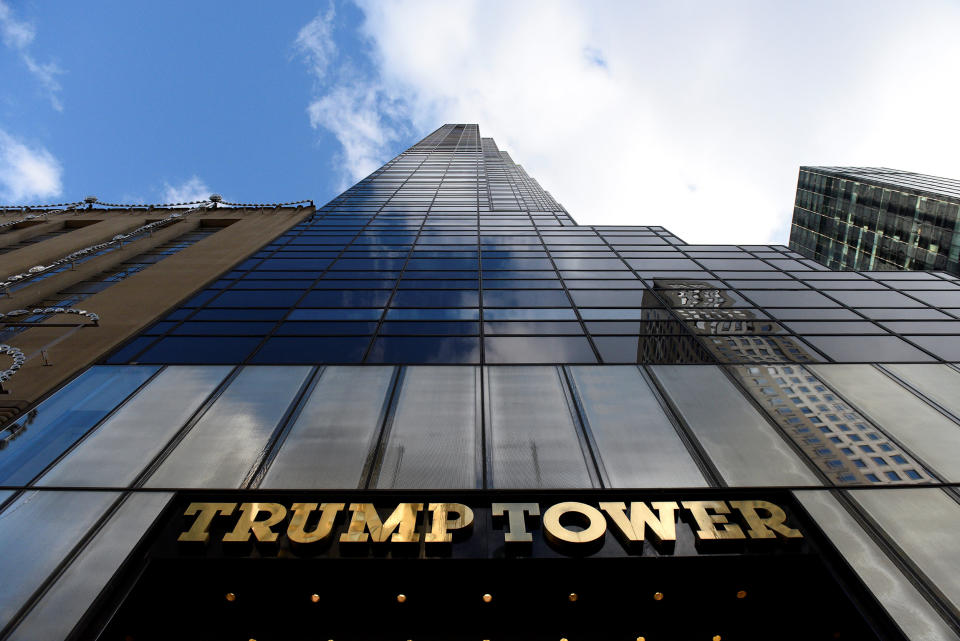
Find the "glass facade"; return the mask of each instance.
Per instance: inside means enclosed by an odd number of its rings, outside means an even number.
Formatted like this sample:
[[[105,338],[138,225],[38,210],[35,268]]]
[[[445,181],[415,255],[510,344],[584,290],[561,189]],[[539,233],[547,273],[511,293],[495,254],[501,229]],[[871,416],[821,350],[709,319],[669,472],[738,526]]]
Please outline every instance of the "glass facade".
[[[791,248],[833,269],[850,270],[942,270],[960,275],[960,181],[883,168],[827,167],[800,167],[790,242]]]
[[[953,541],[960,524],[960,367],[960,280],[945,272],[834,271],[784,246],[688,245],[661,227],[582,226],[475,125],[450,124],[437,130],[243,261],[0,431],[0,533],[6,545],[0,601],[7,638],[63,638],[89,624],[91,607],[173,497],[188,490],[221,491],[256,497],[284,491],[366,491],[391,498],[405,491],[460,492],[462,496],[525,492],[783,492],[797,500],[902,634],[881,638],[958,639],[960,555]],[[70,546],[61,540],[68,519]]]

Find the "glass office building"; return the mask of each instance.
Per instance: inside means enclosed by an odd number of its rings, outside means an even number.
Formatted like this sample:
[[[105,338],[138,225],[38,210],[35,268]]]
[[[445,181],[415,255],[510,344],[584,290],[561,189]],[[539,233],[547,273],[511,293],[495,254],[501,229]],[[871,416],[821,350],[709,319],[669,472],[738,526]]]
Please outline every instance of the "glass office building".
[[[801,167],[799,177],[789,244],[790,248],[833,269],[847,270],[941,270],[960,276],[960,181],[885,168],[825,167]]]
[[[834,271],[781,245],[689,245],[660,226],[582,226],[475,125],[448,123],[208,283],[18,418],[0,455],[2,639],[124,638],[323,639],[957,639],[960,632],[960,368],[960,280],[944,271]]]

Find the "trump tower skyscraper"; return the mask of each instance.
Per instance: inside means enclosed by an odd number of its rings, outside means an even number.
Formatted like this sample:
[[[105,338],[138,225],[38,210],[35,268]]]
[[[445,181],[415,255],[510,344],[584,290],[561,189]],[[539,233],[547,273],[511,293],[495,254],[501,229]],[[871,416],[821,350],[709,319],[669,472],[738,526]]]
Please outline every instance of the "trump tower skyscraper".
[[[0,223],[3,352],[0,447],[0,637],[4,639],[541,639],[546,640],[957,639],[960,628],[960,369],[960,280],[942,271],[834,271],[781,245],[690,245],[660,226],[583,226],[476,125],[447,123],[325,205],[230,203],[221,198],[151,207],[85,202],[3,210]]]

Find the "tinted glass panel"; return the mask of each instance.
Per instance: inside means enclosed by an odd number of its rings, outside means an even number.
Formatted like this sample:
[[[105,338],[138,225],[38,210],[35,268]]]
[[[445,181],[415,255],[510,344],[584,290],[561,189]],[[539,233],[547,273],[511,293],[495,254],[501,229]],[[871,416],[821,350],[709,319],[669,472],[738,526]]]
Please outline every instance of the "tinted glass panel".
[[[102,366],[92,368],[77,378],[14,424],[7,426],[3,432],[6,445],[0,452],[0,483],[11,485],[25,484],[38,474],[78,439],[101,420],[157,371],[158,367],[140,366]]]
[[[678,435],[675,429],[636,367],[626,366],[572,366],[570,372],[580,400],[587,423],[595,441],[608,478],[613,487],[666,487],[705,486],[706,482]]]
[[[394,373],[394,367],[368,367],[330,366],[325,369],[306,403],[275,456],[260,486],[266,488],[355,488],[362,482],[361,473],[384,418],[389,389]]]
[[[475,337],[393,337],[376,338],[366,362],[373,363],[478,363],[480,359],[479,346],[479,339]]]
[[[651,369],[679,411],[682,417],[726,481],[732,485],[817,485],[819,481],[787,443],[715,366],[653,366]]]
[[[360,362],[370,341],[369,337],[340,337],[274,337],[267,340],[264,345],[251,360],[250,362],[268,364],[284,364],[343,363]]]
[[[596,358],[586,338],[575,336],[556,336],[542,337],[485,337],[485,357],[487,363],[538,363],[569,362],[596,363]]]
[[[810,367],[838,392],[858,407],[862,408],[871,419],[945,480],[956,482],[960,479],[960,427],[872,366],[868,365],[832,365]]]
[[[520,290],[516,291],[502,289],[498,290],[484,290],[483,303],[485,307],[568,307],[570,303],[565,292],[558,290]]]
[[[469,367],[409,367],[405,371],[376,485],[381,488],[450,488],[471,489],[478,486],[477,463],[479,380],[477,368]]]
[[[593,485],[584,454],[564,391],[560,373],[555,367],[489,367],[488,372],[488,414],[490,441],[488,447],[493,462],[492,486],[499,488],[538,488],[589,487]]]
[[[106,524],[86,546],[8,638],[14,641],[33,641],[41,639],[61,639],[66,637],[89,607],[166,504],[173,494],[164,492],[131,494]],[[80,497],[81,506],[88,498],[86,493],[70,493],[71,497]]]
[[[834,361],[841,362],[921,362],[934,360],[931,356],[912,346],[901,339],[893,336],[804,336],[806,340]]]
[[[111,416],[81,443],[61,460],[38,481],[39,485],[60,486],[90,486],[113,487],[127,485],[161,452],[230,371],[228,367],[193,366],[189,367],[168,367]]]
[[[66,556],[79,540],[119,496],[117,492],[74,492],[30,491],[21,496],[0,514],[0,540],[4,541],[7,551],[0,558],[0,575],[6,578],[0,582],[0,621],[8,622],[29,597]]]
[[[287,366],[283,367],[255,366],[244,368],[147,481],[147,487],[190,487],[231,488],[238,487],[248,476],[265,451],[268,441],[310,371],[308,367]]]
[[[390,291],[378,290],[355,290],[316,290],[307,293],[299,304],[300,307],[376,307],[385,305],[390,295]]]
[[[911,639],[948,639],[955,635],[929,603],[873,540],[838,502],[830,493],[818,491],[795,492],[798,499],[867,586]]]
[[[956,532],[960,525],[960,506],[940,489],[887,489],[880,491],[852,491],[851,494],[883,528],[906,554],[927,576],[956,608],[960,603],[960,573],[955,572],[955,565],[944,559],[952,559],[955,553]]]

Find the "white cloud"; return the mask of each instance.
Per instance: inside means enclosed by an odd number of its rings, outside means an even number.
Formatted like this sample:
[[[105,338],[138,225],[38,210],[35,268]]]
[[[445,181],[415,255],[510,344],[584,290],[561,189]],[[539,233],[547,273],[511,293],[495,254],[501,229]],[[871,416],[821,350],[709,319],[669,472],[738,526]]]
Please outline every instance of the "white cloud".
[[[36,199],[42,199],[57,196],[62,193],[61,174],[62,170],[56,159],[44,148],[32,148],[0,129],[0,198],[7,203],[17,205]]]
[[[323,127],[334,133],[342,147],[342,153],[339,158],[343,188],[369,174],[383,164],[390,143],[399,139],[403,130],[389,120],[398,107],[381,88],[374,84],[351,83],[331,88],[326,95],[310,104],[308,111],[311,125],[315,128]]]
[[[764,3],[608,2],[472,0],[359,0],[375,72],[365,79],[334,82],[310,110],[313,126],[329,129],[343,143],[346,163],[354,178],[388,159],[387,143],[407,126],[425,134],[445,122],[476,122],[584,224],[661,224],[691,243],[786,242],[799,164],[882,165],[960,178],[960,128],[955,125],[960,85],[949,81],[960,67],[960,7],[935,0],[914,3],[908,13],[895,3]],[[390,105],[389,115],[377,121],[383,105]]]
[[[410,131],[410,126],[403,100],[392,96],[376,77],[369,77],[360,72],[349,56],[338,50],[333,36],[334,24],[334,7],[331,3],[326,11],[320,13],[299,32],[295,45],[307,64],[316,82],[319,96],[307,108],[310,124],[315,129],[324,129],[334,134],[342,150],[334,159],[336,170],[341,179],[341,189],[364,177],[383,164],[391,144]]]
[[[35,36],[35,31],[32,25],[18,21],[14,18],[10,9],[4,2],[0,1],[0,31],[4,44],[12,48],[19,49],[24,49],[32,42]]]
[[[164,187],[163,198],[163,203],[182,203],[206,200],[212,192],[203,180],[195,175],[190,178],[176,185],[165,183]]]
[[[17,53],[26,67],[36,78],[44,88],[54,109],[61,112],[63,107],[58,95],[61,87],[56,77],[64,72],[54,62],[38,63],[29,50],[36,34],[35,28],[29,23],[17,20],[9,6],[0,0],[0,37],[6,46]]]
[[[335,13],[332,1],[326,11],[319,14],[299,31],[295,44],[296,48],[304,57],[310,66],[311,71],[319,81],[325,77],[329,67],[337,53],[332,34],[333,30],[333,22]]]

